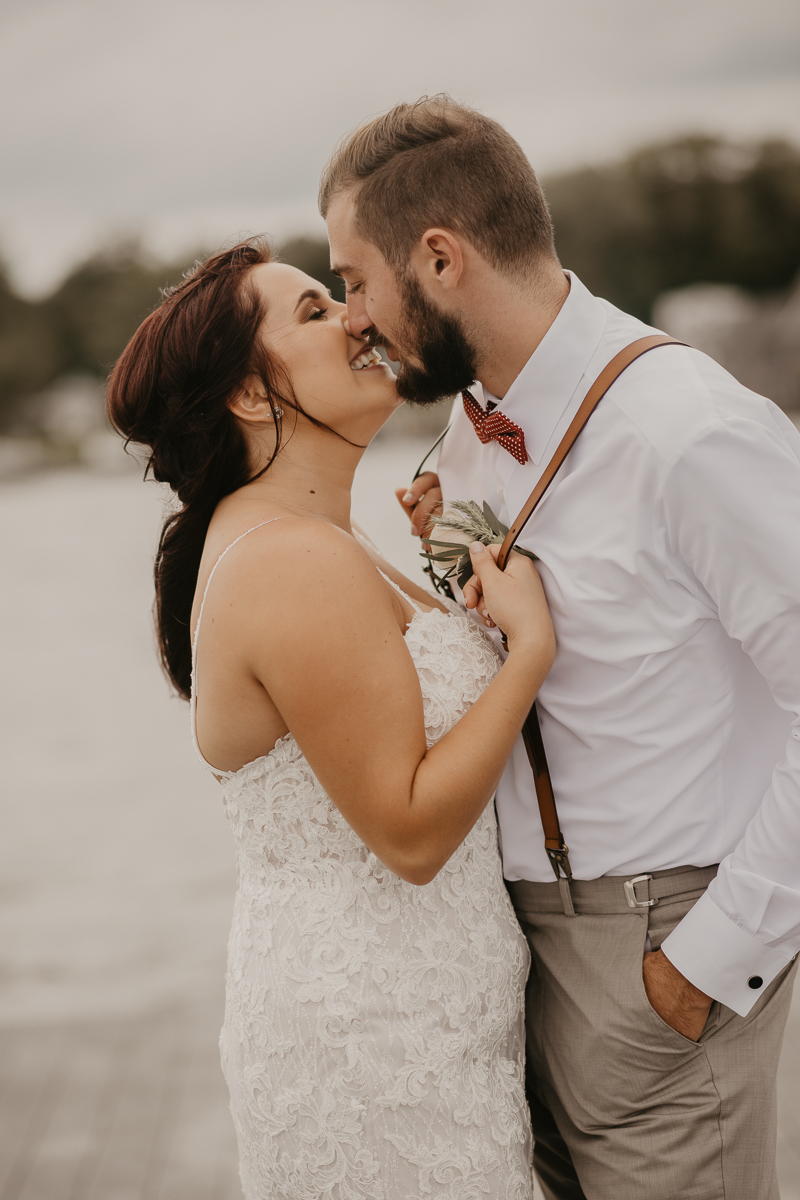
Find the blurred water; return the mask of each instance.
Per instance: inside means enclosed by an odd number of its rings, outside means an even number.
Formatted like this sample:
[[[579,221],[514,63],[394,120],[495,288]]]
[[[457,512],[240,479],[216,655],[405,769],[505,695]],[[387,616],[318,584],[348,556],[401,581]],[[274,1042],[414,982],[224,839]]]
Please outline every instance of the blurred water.
[[[5,685],[0,700],[4,832],[0,844],[0,1023],[138,1011],[171,998],[193,995],[221,975],[234,881],[231,837],[221,811],[218,786],[192,755],[186,704],[172,696],[156,662],[151,618],[153,553],[162,516],[163,493],[134,474],[107,476],[76,472],[39,475],[0,485],[0,658]],[[418,553],[391,488],[409,480],[427,445],[416,441],[379,443],[362,462],[355,490],[354,517],[405,571],[418,572]]]

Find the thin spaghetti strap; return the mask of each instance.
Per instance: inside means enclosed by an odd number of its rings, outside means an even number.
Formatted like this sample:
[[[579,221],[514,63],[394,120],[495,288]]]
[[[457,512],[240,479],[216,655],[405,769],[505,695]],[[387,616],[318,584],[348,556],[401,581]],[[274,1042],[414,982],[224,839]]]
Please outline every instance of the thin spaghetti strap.
[[[229,551],[250,533],[268,524],[284,519],[288,517],[276,517],[260,523],[243,532],[220,554],[208,577],[204,590],[199,613],[192,640],[191,670],[190,717],[191,738],[194,748],[203,765],[217,775],[228,774],[212,766],[204,757],[201,752],[197,741],[195,716],[196,710],[196,664],[197,644],[199,632],[208,591],[215,574],[222,561]]]
[[[377,563],[373,564],[379,575],[383,576],[391,588],[395,588],[396,593],[403,596],[403,600],[408,600],[411,607],[417,613],[424,613],[426,608],[422,608],[415,600],[411,600],[410,595],[406,592],[396,583],[387,576],[385,571],[381,571]],[[353,533],[355,540],[361,542],[361,545],[366,547],[378,554],[380,554],[379,548],[375,545],[373,540],[361,529],[354,529]]]
[[[377,570],[390,586],[409,603],[416,613],[420,614],[424,612],[423,608],[419,605],[406,593],[387,575],[375,564]],[[353,534],[356,540],[365,546],[373,550],[380,555],[380,550],[370,538],[361,530],[353,527]]]
[[[422,614],[425,610],[406,593],[387,575],[381,569],[377,567],[376,568],[381,575],[392,588],[410,604],[416,614]]]

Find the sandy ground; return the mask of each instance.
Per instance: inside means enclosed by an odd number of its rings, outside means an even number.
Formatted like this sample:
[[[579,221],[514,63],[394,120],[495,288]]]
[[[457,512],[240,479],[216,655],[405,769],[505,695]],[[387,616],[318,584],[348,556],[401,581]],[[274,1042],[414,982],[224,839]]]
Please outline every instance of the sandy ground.
[[[0,848],[0,1200],[236,1200],[235,1153],[216,1055],[225,946],[234,886],[233,852],[216,785],[192,754],[186,705],[172,697],[156,663],[150,613],[152,556],[162,515],[161,491],[134,474],[102,475],[75,472],[40,475],[0,485],[0,657],[4,687],[0,700],[0,738],[4,778]],[[411,479],[425,443],[379,442],[365,457],[356,485],[354,516],[406,573],[419,571],[417,551],[390,489]],[[781,1168],[784,1200],[800,1200],[800,1008],[796,1002],[785,1052],[781,1086]]]

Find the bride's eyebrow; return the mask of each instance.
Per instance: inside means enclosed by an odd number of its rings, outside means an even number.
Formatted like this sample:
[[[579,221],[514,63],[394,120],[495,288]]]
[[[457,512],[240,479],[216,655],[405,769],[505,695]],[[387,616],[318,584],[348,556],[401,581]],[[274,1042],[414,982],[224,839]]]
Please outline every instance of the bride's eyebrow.
[[[332,294],[329,289],[326,295],[315,289],[307,289],[299,297],[294,309],[295,313],[304,301],[310,299],[319,301],[332,298]]]

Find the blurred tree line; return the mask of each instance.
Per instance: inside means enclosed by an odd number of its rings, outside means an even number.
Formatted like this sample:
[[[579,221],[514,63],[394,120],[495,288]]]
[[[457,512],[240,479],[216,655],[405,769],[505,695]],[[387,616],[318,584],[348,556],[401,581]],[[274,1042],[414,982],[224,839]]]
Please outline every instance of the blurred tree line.
[[[800,150],[782,141],[739,144],[706,136],[693,136],[643,148],[617,163],[567,172],[544,181],[556,229],[557,248],[564,266],[574,269],[592,291],[645,320],[662,292],[696,282],[731,283],[757,293],[785,289],[800,269]],[[138,324],[159,300],[159,289],[177,282],[189,264],[184,262],[155,266],[135,245],[99,254],[75,268],[52,295],[34,303],[16,295],[5,272],[0,270],[0,427],[10,428],[24,409],[24,400],[63,375],[83,372],[103,378]],[[284,244],[279,256],[322,282],[341,298],[341,282],[330,274],[327,246],[322,239],[298,238]]]
[[[128,243],[103,251],[77,266],[51,295],[40,301],[28,301],[16,294],[0,264],[0,430],[13,426],[24,408],[24,400],[66,374],[88,374],[103,379],[140,322],[159,302],[161,290],[177,283],[199,255],[170,263],[154,264],[136,243]],[[340,296],[343,282],[330,273],[327,243],[322,239],[300,237],[283,244],[279,257],[318,279]]]
[[[619,163],[569,172],[544,182],[555,226],[557,247],[563,266],[574,269],[590,290],[640,318],[649,320],[656,298],[663,292],[698,282],[736,285],[753,293],[776,292],[789,286],[800,268],[800,150],[785,141],[771,140],[755,144],[737,144],[706,136],[693,136],[641,149]]]

